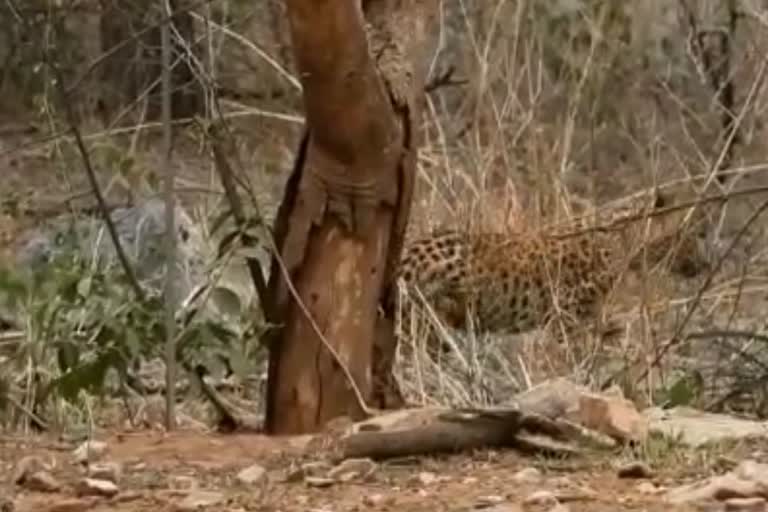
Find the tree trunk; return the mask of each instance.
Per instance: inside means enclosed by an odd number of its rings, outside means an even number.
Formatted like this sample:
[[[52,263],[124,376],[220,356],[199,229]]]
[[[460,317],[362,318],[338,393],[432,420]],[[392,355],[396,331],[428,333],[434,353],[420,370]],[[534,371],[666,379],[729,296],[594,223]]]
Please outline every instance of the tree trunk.
[[[107,56],[101,68],[102,84],[100,110],[106,124],[133,122],[140,120],[159,120],[161,115],[161,32],[157,22],[166,16],[161,12],[157,0],[102,0],[101,25],[101,46]],[[202,89],[195,77],[187,54],[195,45],[193,20],[189,12],[182,10],[184,1],[170,0],[170,6],[174,13],[171,37],[173,50],[171,58],[172,70],[172,115],[174,119],[190,117],[199,112],[202,102]],[[114,120],[115,116],[124,116],[124,109],[131,113],[126,118]],[[184,43],[179,42],[178,35],[184,39]]]
[[[421,59],[427,35],[428,15],[434,12],[435,0],[365,0],[361,12],[359,0],[286,0],[286,5],[296,63],[303,85],[306,116],[306,132],[276,220],[274,232],[279,256],[273,259],[269,282],[272,320],[282,325],[271,342],[266,427],[273,434],[315,432],[331,419],[344,415],[357,420],[367,416],[371,400],[374,381],[387,384],[394,344],[391,318],[378,319],[380,306],[391,317],[391,275],[400,254],[409,211],[414,176],[419,93],[423,88],[426,59]],[[374,338],[377,356],[387,363],[374,365]]]

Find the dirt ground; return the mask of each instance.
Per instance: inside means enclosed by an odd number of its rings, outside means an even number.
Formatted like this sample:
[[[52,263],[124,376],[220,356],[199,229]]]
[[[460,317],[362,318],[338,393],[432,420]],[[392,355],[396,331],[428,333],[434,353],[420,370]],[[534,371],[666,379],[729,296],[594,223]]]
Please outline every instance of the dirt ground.
[[[198,509],[217,511],[251,510],[295,512],[320,511],[449,511],[490,510],[496,512],[565,510],[577,512],[701,510],[665,504],[661,493],[647,492],[648,481],[618,478],[614,460],[552,460],[524,456],[513,451],[494,452],[484,451],[468,456],[414,459],[379,464],[369,477],[315,487],[301,478],[286,480],[292,469],[313,461],[313,457],[301,456],[302,444],[299,438],[275,439],[253,434],[225,435],[201,432],[179,431],[169,434],[154,431],[105,433],[96,437],[109,443],[103,459],[122,465],[122,475],[118,482],[120,492],[113,498],[77,498],[75,485],[85,471],[75,463],[72,453],[75,444],[57,442],[45,437],[3,437],[0,443],[0,467],[4,476],[0,489],[0,498],[12,503],[14,512],[78,510],[110,511],[174,511],[192,509],[185,505],[185,499],[203,491],[212,493],[219,502]],[[51,469],[49,473],[63,485],[56,493],[32,492],[9,483],[15,463],[26,455],[38,455]],[[708,473],[712,469],[696,465],[673,469],[663,465],[652,469],[657,474],[650,480],[660,488],[673,486]],[[242,484],[235,476],[243,469],[257,463],[266,470],[266,478],[254,484]],[[524,505],[525,500],[542,491],[552,492],[566,508],[556,509],[552,503]],[[540,470],[542,477],[539,481],[520,480],[519,471],[532,467]]]

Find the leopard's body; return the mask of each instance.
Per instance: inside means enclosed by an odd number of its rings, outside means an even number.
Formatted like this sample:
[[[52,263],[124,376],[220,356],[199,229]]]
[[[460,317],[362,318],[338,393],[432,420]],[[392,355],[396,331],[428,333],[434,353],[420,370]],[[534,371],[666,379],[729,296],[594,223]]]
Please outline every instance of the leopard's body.
[[[679,224],[653,218],[647,223],[638,217],[637,209],[614,214],[611,224],[585,229],[584,223],[574,227],[514,233],[470,233],[447,231],[418,239],[406,245],[396,277],[402,288],[419,305],[424,298],[444,323],[455,328],[464,328],[471,316],[474,327],[482,331],[520,333],[544,327],[556,316],[573,325],[596,320],[605,298],[628,269],[638,267],[641,262],[658,263],[681,240],[671,269],[687,275],[703,266],[704,260],[695,237],[681,238]],[[407,305],[400,303],[401,319],[409,318]]]

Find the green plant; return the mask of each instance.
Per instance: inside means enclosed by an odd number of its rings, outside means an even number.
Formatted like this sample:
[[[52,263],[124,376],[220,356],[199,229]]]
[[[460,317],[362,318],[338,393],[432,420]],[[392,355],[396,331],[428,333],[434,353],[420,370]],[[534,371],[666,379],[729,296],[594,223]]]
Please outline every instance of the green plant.
[[[7,270],[0,271],[0,296],[3,305],[23,326],[24,336],[0,362],[0,397],[9,397],[16,388],[23,397],[16,401],[37,414],[58,398],[76,405],[83,394],[101,396],[108,392],[123,392],[129,387],[140,392],[144,391],[134,372],[142,362],[163,357],[164,325],[162,297],[150,294],[144,302],[138,301],[120,273],[108,268],[97,268],[70,254],[62,254],[36,272],[14,273]],[[260,332],[258,327],[247,327],[238,332],[226,322],[188,311],[179,319],[178,357],[184,367],[190,370],[202,367],[210,374],[233,373],[242,379],[253,373]],[[211,293],[227,296],[226,289],[220,287]]]

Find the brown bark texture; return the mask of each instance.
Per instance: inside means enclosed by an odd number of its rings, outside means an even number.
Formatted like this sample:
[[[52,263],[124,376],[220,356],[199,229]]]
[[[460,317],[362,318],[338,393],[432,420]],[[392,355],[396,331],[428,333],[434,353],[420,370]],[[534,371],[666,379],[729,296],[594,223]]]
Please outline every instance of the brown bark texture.
[[[423,58],[430,15],[436,10],[433,0],[285,0],[294,54],[303,89],[307,129],[274,226],[277,254],[272,263],[269,286],[270,308],[279,327],[270,343],[266,430],[276,435],[317,431],[329,420],[343,415],[357,420],[366,417],[372,404],[374,374],[388,374],[394,340],[390,322],[379,321],[379,307],[390,303],[392,271],[401,251],[410,206],[417,142],[415,125],[419,117],[418,92],[422,91],[426,66]],[[347,374],[351,376],[361,395],[356,395]],[[374,358],[387,363],[374,366]]]

